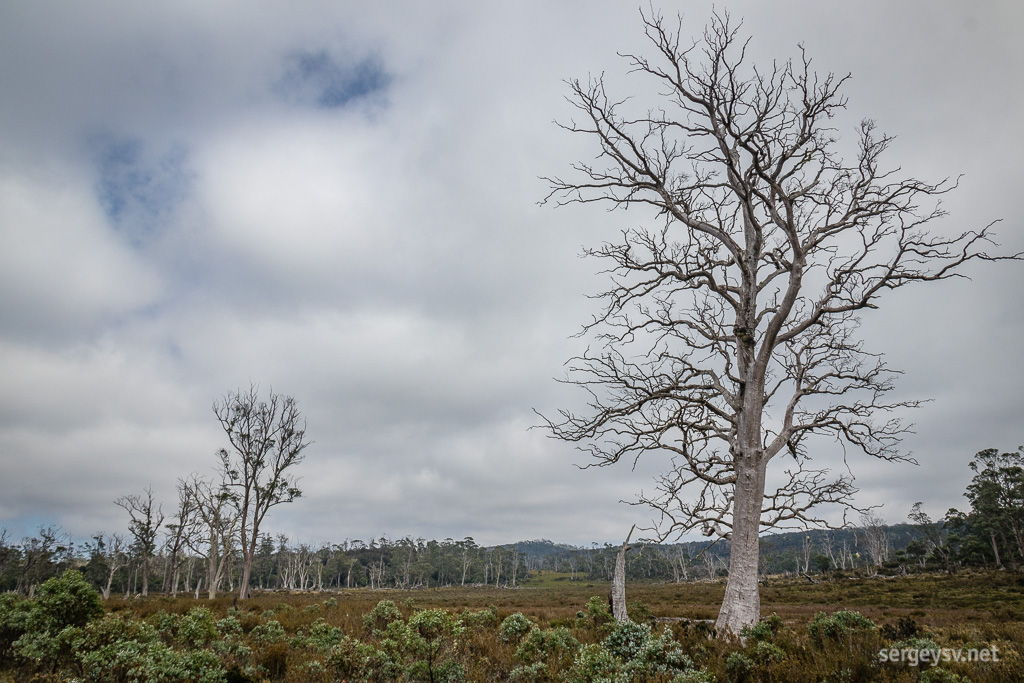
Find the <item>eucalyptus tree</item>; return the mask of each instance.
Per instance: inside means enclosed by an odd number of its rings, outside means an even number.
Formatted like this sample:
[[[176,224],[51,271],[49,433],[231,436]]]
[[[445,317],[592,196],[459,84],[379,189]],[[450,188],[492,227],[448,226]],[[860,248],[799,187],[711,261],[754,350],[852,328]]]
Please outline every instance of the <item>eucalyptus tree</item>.
[[[1001,567],[1005,562],[1015,567],[1024,560],[1024,446],[1013,452],[999,453],[998,449],[987,449],[977,453],[969,465],[975,474],[965,493],[972,507],[971,522],[976,534],[991,545],[996,566]]]
[[[128,561],[126,554],[126,545],[124,537],[115,533],[108,538],[101,533],[93,537],[96,543],[95,552],[101,557],[105,564],[106,570],[105,582],[100,590],[103,600],[109,599],[114,579],[117,571],[126,565]]]
[[[183,481],[179,480],[178,491],[178,507],[173,520],[165,524],[165,537],[164,548],[167,559],[164,570],[164,580],[162,590],[176,597],[181,576],[181,568],[190,559],[185,552],[189,545],[190,536],[194,531],[197,502],[191,494],[190,490],[182,485]]]
[[[897,414],[916,402],[889,399],[895,374],[857,338],[858,312],[877,307],[883,294],[913,284],[940,281],[959,275],[965,263],[1010,258],[986,254],[992,225],[947,236],[928,225],[945,214],[938,201],[957,181],[925,182],[882,164],[892,140],[867,119],[858,125],[855,144],[844,147],[833,125],[847,104],[841,89],[849,76],[817,75],[802,48],[797,59],[752,66],[740,28],[726,15],[715,15],[699,40],[688,41],[660,15],[642,17],[652,56],[626,55],[632,76],[654,86],[658,103],[647,108],[636,98],[608,94],[604,76],[568,82],[579,118],[559,125],[595,141],[596,160],[575,164],[569,177],[551,177],[547,203],[593,203],[642,212],[648,222],[584,253],[607,263],[611,287],[599,295],[605,307],[584,330],[594,347],[569,363],[566,380],[586,389],[589,408],[546,419],[554,436],[580,444],[597,465],[632,462],[650,452],[668,454],[670,463],[652,493],[641,494],[636,504],[653,506],[657,521],[652,529],[659,540],[694,530],[732,541],[728,585],[717,623],[718,631],[735,633],[759,618],[758,533],[771,527],[823,525],[819,504],[847,504],[855,489],[850,476],[835,477],[810,462],[808,440],[814,434],[829,436],[884,461],[910,460],[898,447],[906,427]],[[782,483],[767,487],[768,464],[781,455],[786,461],[772,472]]]
[[[211,600],[215,598],[223,580],[228,563],[237,549],[236,540],[240,524],[240,513],[237,506],[237,499],[224,481],[216,483],[211,479],[192,474],[187,479],[179,479],[178,488],[183,508],[187,506],[190,513],[182,534],[185,542],[192,551],[206,560],[207,567],[206,580],[208,596]]]
[[[214,402],[213,411],[228,438],[231,448],[218,450],[220,472],[237,505],[239,514],[239,534],[243,563],[239,600],[247,598],[253,563],[256,553],[260,528],[271,507],[294,500],[302,494],[292,469],[304,459],[303,451],[310,443],[305,437],[306,424],[293,397],[276,394],[271,390],[266,400],[260,399],[258,387],[250,385],[249,389],[230,392],[220,400]]]
[[[122,496],[115,500],[115,504],[122,508],[129,514],[130,520],[129,531],[134,540],[134,549],[140,559],[139,570],[142,576],[141,596],[148,596],[150,561],[157,548],[157,540],[160,528],[164,520],[162,508],[154,499],[152,488],[147,486],[142,495],[133,494]]]

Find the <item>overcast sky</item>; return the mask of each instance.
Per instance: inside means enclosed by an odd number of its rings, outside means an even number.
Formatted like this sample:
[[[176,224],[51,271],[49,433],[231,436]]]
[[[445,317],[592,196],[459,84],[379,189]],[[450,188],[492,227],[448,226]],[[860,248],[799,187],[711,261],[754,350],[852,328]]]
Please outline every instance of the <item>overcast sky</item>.
[[[541,208],[547,185],[538,176],[561,174],[596,148],[551,123],[569,116],[564,79],[605,73],[612,94],[650,94],[615,53],[645,50],[638,10],[626,2],[61,2],[0,0],[0,523],[18,538],[52,522],[79,538],[128,527],[113,499],[151,486],[170,514],[178,476],[212,472],[216,449],[227,444],[210,409],[214,399],[251,382],[297,398],[314,442],[300,467],[304,497],[272,512],[266,529],[309,542],[388,536],[471,537],[486,545],[540,537],[576,544],[619,540],[647,514],[617,501],[632,498],[660,467],[657,455],[639,468],[576,469],[584,456],[529,426],[582,398],[553,380],[587,341],[570,337],[596,308],[586,295],[602,289],[601,264],[578,258],[580,251],[648,218],[595,207]],[[788,59],[802,42],[820,71],[850,72],[848,138],[861,117],[898,136],[888,162],[930,180],[964,174],[938,230],[979,229],[994,219],[1005,251],[1024,250],[1019,204],[1024,181],[1021,113],[1024,109],[1024,6],[1017,2],[729,2],[751,36],[755,60]],[[881,504],[884,518],[899,523],[918,499],[935,518],[963,501],[970,457],[986,446],[1010,450],[1024,442],[1022,265],[970,268],[971,278],[900,293],[864,318],[863,337],[903,374],[898,397],[935,399],[913,414],[918,432],[904,443],[922,464],[893,466],[850,457],[863,504]],[[685,12],[684,32],[697,36],[710,16],[710,2],[665,2],[665,13]],[[835,457],[835,446],[822,443],[822,458]]]

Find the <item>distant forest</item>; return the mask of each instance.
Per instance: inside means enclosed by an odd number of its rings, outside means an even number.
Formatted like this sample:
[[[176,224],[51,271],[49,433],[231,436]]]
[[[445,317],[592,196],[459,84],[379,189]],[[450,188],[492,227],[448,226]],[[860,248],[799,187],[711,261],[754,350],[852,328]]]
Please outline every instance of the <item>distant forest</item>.
[[[832,530],[812,530],[762,536],[760,571],[764,577],[806,575],[894,575],[925,571],[954,572],[967,567],[987,567],[1018,571],[1024,568],[1024,449],[1004,454],[993,449],[980,452],[970,464],[975,474],[965,493],[971,507],[967,512],[951,509],[941,520],[933,521],[918,503],[909,512],[908,523],[888,525],[872,512],[862,515],[859,526]],[[541,572],[551,572],[568,581],[611,581],[618,545],[575,547],[541,539],[488,547],[478,545],[473,539],[430,541],[418,538],[353,540],[316,546],[292,542],[286,536],[259,535],[249,585],[254,590],[321,590],[355,588],[426,588],[457,585],[523,586]],[[242,557],[234,534],[215,534],[204,544],[201,524],[189,531],[173,519],[166,525],[150,497],[134,497],[129,534],[98,534],[86,543],[76,544],[58,527],[44,527],[34,536],[15,542],[6,530],[0,528],[0,590],[31,595],[40,583],[69,569],[77,569],[105,596],[159,593],[211,597],[240,589]],[[633,544],[626,565],[628,580],[682,582],[714,579],[728,575],[729,542],[696,541],[676,544]]]
[[[456,585],[524,586],[539,572],[559,573],[568,581],[611,581],[618,545],[577,547],[540,539],[484,548],[471,539],[437,541],[412,538],[353,540],[316,547],[290,543],[288,537],[261,537],[251,582],[254,589],[322,590],[345,588],[425,588]],[[833,570],[873,572],[909,571],[926,566],[914,549],[928,538],[917,527],[906,525],[790,533],[763,537],[762,571],[766,575],[817,574]],[[17,544],[10,543],[5,532],[0,531],[0,590],[30,594],[34,586],[70,568],[80,569],[95,587],[105,593],[133,595],[140,592],[142,564],[138,550],[128,546],[116,557],[111,539],[100,535],[79,547],[57,528],[49,527]],[[635,544],[627,557],[628,579],[678,582],[713,579],[727,575],[729,544],[700,541],[675,544]],[[209,565],[207,559],[190,553],[174,559],[164,546],[149,559],[149,587],[163,593],[208,595]],[[235,591],[238,587],[240,561],[236,556],[227,562],[216,591]]]

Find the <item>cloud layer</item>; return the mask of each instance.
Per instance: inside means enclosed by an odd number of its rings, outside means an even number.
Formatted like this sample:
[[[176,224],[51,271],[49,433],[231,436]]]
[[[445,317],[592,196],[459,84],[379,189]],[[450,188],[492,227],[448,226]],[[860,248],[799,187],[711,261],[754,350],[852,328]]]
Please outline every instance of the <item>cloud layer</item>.
[[[656,456],[637,467],[578,471],[582,456],[533,429],[535,414],[573,405],[583,398],[552,380],[586,341],[570,338],[589,317],[604,279],[578,252],[649,216],[537,206],[547,190],[540,176],[558,174],[596,150],[551,123],[571,116],[562,79],[603,73],[618,92],[646,97],[615,54],[645,49],[638,13],[621,3],[387,3],[309,2],[255,7],[248,3],[12,4],[0,12],[0,443],[0,524],[22,535],[39,523],[58,523],[78,536],[125,527],[113,498],[152,485],[169,509],[176,477],[209,470],[223,441],[209,406],[226,392],[251,382],[297,397],[314,442],[302,467],[304,497],[271,517],[273,528],[304,540],[336,540],[384,534],[474,538],[488,544],[540,537],[575,543],[616,540],[645,515],[617,502],[634,496],[660,467]],[[950,232],[1005,218],[999,230],[1008,251],[1024,248],[1014,200],[1022,181],[1016,114],[1024,105],[1021,9],[939,3],[907,10],[876,1],[848,9],[795,2],[730,4],[733,16],[744,16],[756,59],[793,56],[802,41],[820,70],[851,71],[849,128],[866,115],[899,136],[891,156],[906,172],[932,178],[967,174],[948,202]],[[901,396],[936,398],[914,416],[919,432],[906,443],[923,465],[913,469],[853,461],[864,503],[887,503],[882,515],[899,522],[917,499],[936,516],[960,502],[971,454],[985,447],[1015,448],[1020,440],[1022,312],[1020,267],[971,270],[972,280],[901,293],[865,320],[864,337],[902,371]],[[712,9],[709,3],[668,4],[665,13],[686,9],[684,31],[697,36]]]

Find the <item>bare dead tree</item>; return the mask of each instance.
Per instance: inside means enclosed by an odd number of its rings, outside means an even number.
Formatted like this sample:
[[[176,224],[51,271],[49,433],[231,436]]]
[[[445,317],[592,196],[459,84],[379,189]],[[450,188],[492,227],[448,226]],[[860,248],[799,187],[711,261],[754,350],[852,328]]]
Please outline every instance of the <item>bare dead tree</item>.
[[[232,448],[219,450],[220,469],[237,502],[240,518],[239,532],[243,563],[239,599],[247,599],[249,592],[249,583],[261,525],[271,507],[292,501],[302,494],[290,469],[303,459],[302,451],[310,444],[305,437],[306,424],[302,418],[294,398],[270,392],[266,402],[258,397],[258,387],[252,384],[248,390],[230,393],[213,405],[213,410],[227,436]]]
[[[633,547],[628,544],[637,526],[634,525],[616,554],[613,577],[610,593],[611,609],[614,619],[620,623],[629,621],[626,599],[626,554]]]
[[[868,568],[872,574],[877,573],[877,569],[889,560],[890,541],[885,520],[873,511],[861,515],[859,532],[866,548],[871,564]]]
[[[660,105],[641,111],[631,98],[617,99],[607,93],[603,76],[568,83],[580,118],[560,126],[594,139],[600,149],[595,161],[575,164],[572,178],[551,177],[547,202],[563,204],[602,202],[615,209],[646,210],[654,225],[624,230],[618,239],[584,252],[609,264],[612,286],[600,295],[605,309],[580,333],[594,336],[594,347],[570,362],[566,380],[587,390],[590,408],[546,419],[553,436],[580,444],[598,466],[635,461],[649,451],[669,455],[671,464],[651,491],[634,502],[656,510],[655,541],[694,530],[731,540],[728,586],[717,623],[719,633],[736,633],[759,618],[758,537],[762,529],[825,526],[821,504],[847,505],[855,490],[851,475],[812,468],[806,443],[811,434],[825,435],[883,461],[911,460],[898,446],[907,426],[894,413],[917,402],[886,400],[896,374],[857,339],[858,312],[877,307],[882,294],[904,286],[956,277],[969,262],[1022,258],[986,254],[991,226],[950,236],[929,231],[929,223],[945,215],[937,198],[957,186],[955,181],[925,182],[883,168],[882,158],[892,141],[868,119],[860,123],[853,160],[843,160],[833,117],[847,106],[840,90],[848,77],[815,74],[803,49],[798,59],[761,68],[748,64],[746,41],[728,15],[715,14],[700,40],[689,43],[659,15],[642,18],[654,56],[625,55],[635,76],[657,85]],[[767,465],[781,453],[786,459],[779,488],[766,490]]]
[[[147,596],[149,576],[150,561],[156,549],[156,543],[160,528],[164,520],[164,516],[160,505],[156,504],[151,487],[147,487],[141,495],[130,495],[122,496],[115,500],[115,504],[124,509],[130,515],[130,523],[129,530],[135,541],[135,550],[140,559],[140,568],[142,581],[141,596]]]
[[[814,548],[809,535],[805,535],[802,541],[800,552],[800,556],[798,558],[798,574],[802,573],[805,575],[809,575],[810,566]]]
[[[831,530],[827,530],[819,536],[819,544],[824,555],[829,559],[831,566],[837,569],[845,569],[846,556],[845,555],[845,546],[839,551],[839,555],[837,558],[836,549],[836,541],[835,532]]]

